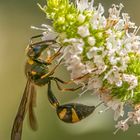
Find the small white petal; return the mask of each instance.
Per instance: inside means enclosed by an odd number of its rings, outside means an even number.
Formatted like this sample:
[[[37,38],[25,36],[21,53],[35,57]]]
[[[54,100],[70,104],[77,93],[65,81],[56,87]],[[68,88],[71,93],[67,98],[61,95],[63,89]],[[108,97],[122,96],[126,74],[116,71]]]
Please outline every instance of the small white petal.
[[[82,37],[86,37],[90,35],[89,28],[85,25],[83,26],[78,27],[78,32],[77,33]]]
[[[87,0],[76,0],[77,8],[79,10],[82,12],[87,9],[89,10],[93,10],[93,8],[94,0],[90,0],[92,1],[90,2]]]
[[[83,14],[79,14],[78,16],[78,20],[81,24],[82,23],[85,21],[85,16]]]
[[[88,44],[92,46],[94,46],[96,42],[96,39],[93,37],[88,37]]]

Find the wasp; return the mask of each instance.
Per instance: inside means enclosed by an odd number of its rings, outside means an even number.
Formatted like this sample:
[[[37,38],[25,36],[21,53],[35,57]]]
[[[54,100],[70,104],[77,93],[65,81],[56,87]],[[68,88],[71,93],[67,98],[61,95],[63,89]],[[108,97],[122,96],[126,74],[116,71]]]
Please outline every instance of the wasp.
[[[36,98],[36,93],[35,86],[42,86],[46,85],[50,80],[60,81],[58,82],[64,83],[63,81],[56,77],[52,77],[56,68],[57,68],[59,64],[57,65],[50,71],[49,70],[48,66],[52,64],[50,63],[60,54],[61,46],[60,48],[55,54],[45,60],[40,58],[41,54],[51,45],[55,43],[57,43],[53,40],[49,40],[33,42],[33,38],[34,39],[42,37],[42,35],[39,35],[31,37],[30,42],[27,48],[27,56],[28,58],[25,65],[25,74],[27,78],[27,81],[25,89],[19,106],[17,114],[15,118],[12,130],[11,136],[11,140],[21,140],[22,131],[23,125],[23,121],[28,110],[29,114],[29,122],[32,129],[35,130],[37,129],[37,123],[36,118],[34,113],[34,109]],[[61,89],[60,86],[59,89]],[[71,89],[66,89],[69,90]]]
[[[74,103],[62,105],[60,105],[58,101],[54,95],[52,91],[51,84],[52,81],[55,81],[59,90],[68,91],[73,91],[78,89],[82,87],[65,89],[60,87],[59,83],[66,84],[70,82],[66,82],[58,78],[53,76],[54,72],[61,62],[61,60],[50,72],[48,67],[56,57],[60,55],[60,51],[62,47],[55,53],[51,56],[50,56],[45,60],[40,57],[45,50],[49,48],[52,44],[56,43],[56,41],[54,40],[48,40],[33,42],[34,39],[40,38],[44,35],[41,35],[43,34],[31,37],[30,42],[27,48],[27,56],[28,58],[25,65],[25,74],[27,78],[27,81],[23,95],[14,121],[12,130],[11,135],[11,140],[21,140],[22,134],[23,122],[26,114],[28,111],[29,117],[29,122],[31,129],[36,130],[37,130],[37,123],[36,118],[34,113],[34,109],[36,100],[36,91],[35,86],[43,86],[48,85],[48,99],[51,104],[56,110],[56,112],[60,120],[61,120],[68,123],[73,123],[78,122],[84,118],[88,116],[94,111],[96,107],[94,106],[89,106],[81,104]],[[79,77],[79,79],[81,78],[83,77]]]

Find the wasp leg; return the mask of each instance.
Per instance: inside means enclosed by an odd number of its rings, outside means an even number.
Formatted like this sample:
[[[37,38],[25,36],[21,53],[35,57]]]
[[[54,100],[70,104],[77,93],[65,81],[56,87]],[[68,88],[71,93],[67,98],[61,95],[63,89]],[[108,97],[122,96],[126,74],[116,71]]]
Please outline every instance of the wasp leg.
[[[84,78],[89,78],[91,73],[86,73],[88,74],[84,74],[84,75],[71,80],[72,82],[80,80]],[[98,70],[97,67],[96,69],[94,69],[90,72],[94,72]]]
[[[60,65],[61,61],[48,73],[47,73],[41,77],[41,79],[46,78],[47,78],[52,75],[53,75],[57,67]]]
[[[44,41],[34,42],[36,43],[31,43],[30,46],[40,45],[47,44],[45,45],[50,45],[54,43],[56,43],[56,41],[54,40],[42,40]]]
[[[32,46],[46,44],[51,45],[52,43],[56,43],[56,41],[54,40],[48,40],[38,41],[34,43],[33,44],[33,39],[35,39],[43,36],[43,34],[39,34],[41,35],[32,36],[30,39],[30,43],[29,44],[32,48]]]
[[[68,81],[64,81],[56,77],[55,78],[57,81],[63,84],[71,84],[75,82],[76,81],[80,80],[84,78],[88,78],[90,74],[91,73],[88,73],[84,75],[76,78]]]
[[[56,80],[63,84],[71,84],[75,82],[76,81],[80,80],[84,78],[88,78],[90,74],[91,73],[88,73],[84,75],[71,80],[67,81],[67,82],[60,79],[56,77],[55,78]]]
[[[38,34],[40,35],[32,36],[30,39],[30,43],[34,42],[32,40],[43,36],[43,34]]]
[[[43,36],[43,34],[39,34],[41,35],[32,36],[30,39],[30,45],[33,45],[31,46],[35,45],[39,45],[44,44],[49,42],[56,43],[56,41],[54,40],[46,40],[40,41],[33,43],[33,39],[39,38]]]
[[[37,79],[36,80],[36,84],[41,86],[49,83],[51,79],[52,80],[55,78],[51,77],[54,73],[56,69],[60,64],[62,62],[58,62],[60,63],[54,67],[51,71],[43,75]]]
[[[61,54],[60,52],[62,48],[61,46],[58,51],[53,55],[49,57],[47,57],[46,61],[48,62],[46,63],[51,63],[55,58]]]
[[[76,88],[62,88],[59,84],[57,80],[58,79],[54,79],[54,81],[55,81],[57,86],[59,90],[63,92],[66,91],[75,91],[83,87],[81,86],[80,86]]]
[[[71,80],[66,82],[67,81],[64,81],[56,77],[54,77],[54,81],[55,80],[63,84],[71,84],[73,82]]]

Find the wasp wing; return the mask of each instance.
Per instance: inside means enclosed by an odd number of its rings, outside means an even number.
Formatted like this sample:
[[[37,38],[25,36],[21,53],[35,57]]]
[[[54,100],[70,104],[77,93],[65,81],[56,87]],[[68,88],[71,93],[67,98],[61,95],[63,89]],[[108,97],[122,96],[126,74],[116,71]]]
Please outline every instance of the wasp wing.
[[[29,118],[29,122],[31,128],[33,128],[31,129],[35,131],[35,129],[36,131],[38,127],[37,122],[34,111],[34,107],[36,107],[36,99],[37,93],[36,95],[35,85],[32,84],[31,87],[30,95],[29,106],[29,113],[28,111]]]
[[[15,118],[11,134],[11,140],[21,140],[22,132],[23,123],[25,116],[26,113],[28,108],[28,104],[30,92],[31,85],[32,85],[30,81],[31,80],[28,80],[23,94],[18,110],[17,114]]]

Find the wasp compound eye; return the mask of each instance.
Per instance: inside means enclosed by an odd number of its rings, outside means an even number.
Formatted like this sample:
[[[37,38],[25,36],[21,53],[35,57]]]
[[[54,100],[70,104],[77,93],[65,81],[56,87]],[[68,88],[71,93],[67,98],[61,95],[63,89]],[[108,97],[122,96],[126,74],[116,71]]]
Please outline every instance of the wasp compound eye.
[[[59,106],[58,107],[56,111],[57,111],[57,116],[58,114],[59,119],[67,123],[74,123],[78,122],[83,119],[89,116],[94,111],[96,107],[94,106],[89,106],[81,104],[71,103],[72,104],[67,104]]]
[[[39,44],[41,45],[38,44],[36,45],[34,45],[28,48],[27,56],[34,59],[39,57],[44,50],[49,46],[45,44]]]

